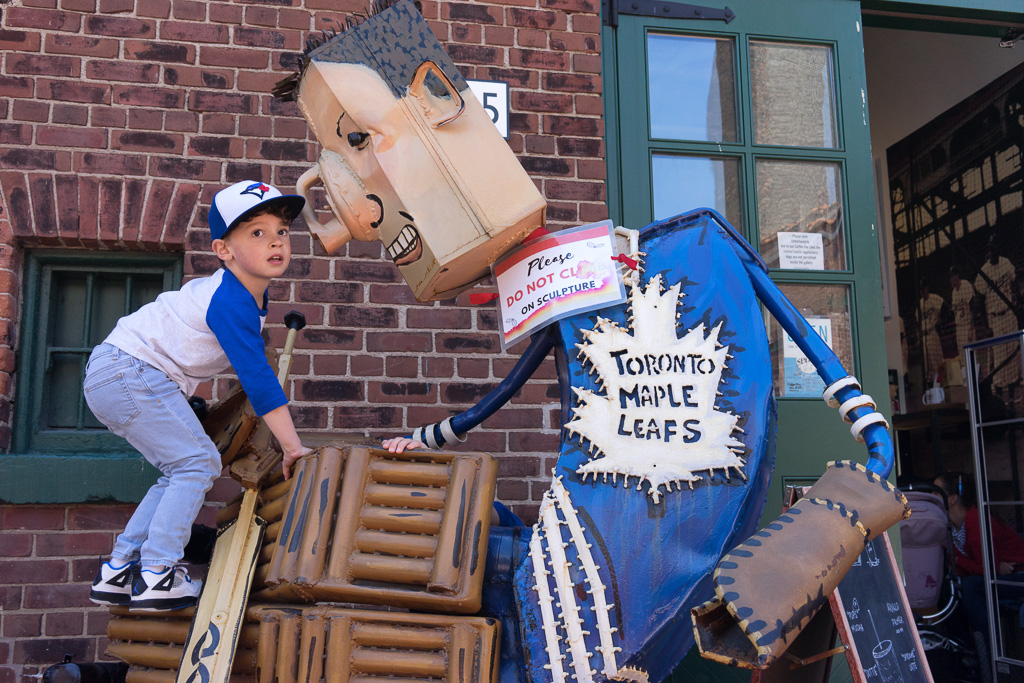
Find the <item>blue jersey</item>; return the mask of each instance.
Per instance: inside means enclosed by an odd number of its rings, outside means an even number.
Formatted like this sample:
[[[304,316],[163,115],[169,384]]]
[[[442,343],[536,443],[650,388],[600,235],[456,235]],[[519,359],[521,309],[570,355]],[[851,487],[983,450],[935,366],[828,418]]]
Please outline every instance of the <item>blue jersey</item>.
[[[264,291],[262,307],[229,269],[220,269],[214,275],[189,281],[180,290],[162,293],[155,301],[122,318],[105,341],[163,371],[188,395],[193,394],[198,384],[233,366],[249,399],[259,416],[288,403],[284,393],[266,357],[261,332],[267,312],[267,295]]]

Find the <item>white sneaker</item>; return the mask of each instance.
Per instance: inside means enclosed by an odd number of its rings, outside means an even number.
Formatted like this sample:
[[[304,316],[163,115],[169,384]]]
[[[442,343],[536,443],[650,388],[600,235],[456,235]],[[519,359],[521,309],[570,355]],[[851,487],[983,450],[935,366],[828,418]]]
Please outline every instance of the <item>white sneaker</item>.
[[[144,568],[137,573],[133,583],[130,604],[131,610],[148,611],[161,611],[181,609],[196,604],[201,590],[201,581],[194,581],[189,577],[186,568],[179,566],[175,566],[158,573]]]
[[[93,582],[90,594],[90,600],[94,603],[102,605],[125,605],[130,603],[134,575],[138,570],[138,563],[130,562],[120,566],[114,566],[107,560],[101,566]]]

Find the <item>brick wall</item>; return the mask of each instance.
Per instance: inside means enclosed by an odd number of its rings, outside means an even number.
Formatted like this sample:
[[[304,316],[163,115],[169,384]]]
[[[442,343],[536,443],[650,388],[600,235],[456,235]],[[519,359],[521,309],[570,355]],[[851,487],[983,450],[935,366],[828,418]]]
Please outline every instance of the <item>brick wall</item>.
[[[290,187],[319,151],[295,105],[270,98],[270,86],[291,71],[297,54],[310,32],[334,26],[349,11],[365,11],[365,3],[348,0],[264,0],[249,2],[204,2],[189,0],[20,0],[0,3],[0,449],[10,445],[22,263],[26,249],[159,250],[183,252],[186,276],[209,274],[216,266],[205,227],[207,205],[218,188],[246,177]],[[293,240],[294,260],[287,277],[272,286],[271,322],[293,307],[305,312],[309,326],[301,333],[289,395],[301,431],[390,436],[470,406],[508,373],[518,354],[501,354],[492,307],[471,307],[465,294],[452,303],[418,304],[377,243],[351,243],[341,254],[327,256],[301,229]],[[423,14],[466,77],[510,82],[510,145],[549,202],[548,224],[555,229],[605,218],[605,173],[600,65],[600,25],[597,0],[500,0],[488,3],[423,1]],[[29,678],[70,651],[88,661],[101,655],[105,611],[88,607],[86,585],[130,507],[89,505],[0,507],[0,683]],[[557,446],[557,393],[550,361],[509,405],[472,434],[463,448],[492,452],[500,459],[499,497],[531,521]],[[284,330],[277,324],[272,331],[279,344]],[[216,397],[224,381],[205,391]]]

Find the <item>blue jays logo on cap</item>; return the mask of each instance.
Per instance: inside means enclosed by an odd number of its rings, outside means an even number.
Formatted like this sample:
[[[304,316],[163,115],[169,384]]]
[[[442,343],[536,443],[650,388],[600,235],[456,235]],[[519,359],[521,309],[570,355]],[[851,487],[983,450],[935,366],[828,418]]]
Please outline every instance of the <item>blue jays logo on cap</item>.
[[[244,189],[240,194],[252,194],[262,200],[264,196],[271,188],[267,185],[263,183],[253,183]]]
[[[221,239],[238,224],[260,212],[280,206],[286,207],[290,219],[294,219],[302,211],[305,201],[303,197],[296,195],[283,195],[277,188],[259,181],[243,180],[217,193],[211,205],[209,215],[209,226],[213,240]]]

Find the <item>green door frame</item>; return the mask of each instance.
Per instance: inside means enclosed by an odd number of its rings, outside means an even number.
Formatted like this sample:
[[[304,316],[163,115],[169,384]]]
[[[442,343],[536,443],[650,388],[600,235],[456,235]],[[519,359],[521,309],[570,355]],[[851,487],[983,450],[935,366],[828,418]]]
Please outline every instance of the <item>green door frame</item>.
[[[619,14],[617,28],[605,30],[604,43],[610,216],[618,223],[635,229],[652,221],[650,154],[655,150],[683,151],[741,158],[741,198],[746,238],[757,245],[754,159],[761,158],[837,161],[841,166],[844,180],[844,208],[846,227],[847,272],[773,270],[772,277],[781,284],[828,284],[848,286],[853,338],[854,367],[846,368],[860,379],[866,393],[880,398],[879,411],[890,415],[884,341],[882,330],[882,300],[878,236],[867,111],[860,3],[849,0],[731,0],[729,6],[737,16],[731,21],[668,19]],[[676,143],[649,139],[645,35],[651,30],[735,37],[737,46],[738,115],[743,133],[738,143]],[[840,145],[835,149],[783,148],[752,145],[747,41],[751,38],[815,43],[832,46]],[[867,460],[864,446],[855,443],[837,413],[818,399],[780,399],[776,470],[765,510],[768,519],[778,515],[784,484],[813,481],[824,471],[827,461],[841,459]]]

